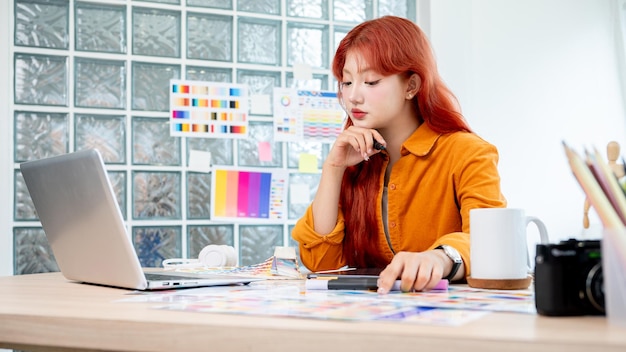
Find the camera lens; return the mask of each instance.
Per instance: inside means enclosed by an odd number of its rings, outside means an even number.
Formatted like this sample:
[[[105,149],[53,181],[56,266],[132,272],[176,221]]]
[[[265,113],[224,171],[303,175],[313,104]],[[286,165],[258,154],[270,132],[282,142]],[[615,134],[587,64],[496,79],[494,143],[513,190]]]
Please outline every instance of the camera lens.
[[[587,276],[585,288],[586,290],[586,295],[590,303],[599,313],[605,313],[604,287],[603,282],[603,275],[601,263],[597,263],[589,272]]]

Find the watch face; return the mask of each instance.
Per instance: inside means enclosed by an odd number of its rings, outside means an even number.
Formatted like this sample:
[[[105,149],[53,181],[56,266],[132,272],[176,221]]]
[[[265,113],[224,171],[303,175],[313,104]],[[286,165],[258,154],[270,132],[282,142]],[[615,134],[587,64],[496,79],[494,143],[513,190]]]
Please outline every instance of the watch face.
[[[442,245],[442,247],[444,251],[453,261],[457,262],[462,260],[462,259],[458,251],[454,248],[450,246],[446,245]]]

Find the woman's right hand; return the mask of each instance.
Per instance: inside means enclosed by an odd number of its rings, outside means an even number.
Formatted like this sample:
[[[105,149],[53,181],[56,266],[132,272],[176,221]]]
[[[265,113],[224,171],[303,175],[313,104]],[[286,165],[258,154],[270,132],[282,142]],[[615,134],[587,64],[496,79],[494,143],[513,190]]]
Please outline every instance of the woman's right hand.
[[[387,146],[381,134],[374,129],[370,129],[354,126],[350,126],[341,133],[335,141],[326,159],[326,163],[335,167],[347,167],[355,165],[363,161],[367,161],[371,155],[379,153],[381,151],[374,148],[374,139],[384,146]]]
[[[337,138],[325,160],[319,185],[314,199],[312,205],[312,209],[314,221],[314,230],[321,235],[327,235],[336,227],[338,218],[338,205],[340,198],[342,179],[346,168],[358,164],[364,160],[368,160],[370,156],[381,151],[374,148],[374,138],[385,147],[386,143],[378,131],[354,126],[350,126],[341,133]]]

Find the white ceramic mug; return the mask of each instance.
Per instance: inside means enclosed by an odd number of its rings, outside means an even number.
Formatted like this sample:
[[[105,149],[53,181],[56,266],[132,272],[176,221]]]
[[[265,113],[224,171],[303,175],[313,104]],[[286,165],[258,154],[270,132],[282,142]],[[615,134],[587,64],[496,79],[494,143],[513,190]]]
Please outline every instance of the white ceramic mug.
[[[471,279],[504,280],[527,279],[530,268],[530,261],[527,237],[527,227],[532,222],[538,227],[541,243],[549,243],[547,230],[545,225],[538,217],[526,216],[524,209],[506,208],[479,208],[470,210],[470,241]]]

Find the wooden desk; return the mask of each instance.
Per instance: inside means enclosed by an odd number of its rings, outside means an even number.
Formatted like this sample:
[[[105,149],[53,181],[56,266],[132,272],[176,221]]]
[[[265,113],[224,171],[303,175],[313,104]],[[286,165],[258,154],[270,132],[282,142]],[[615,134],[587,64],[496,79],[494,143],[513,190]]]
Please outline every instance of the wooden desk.
[[[132,351],[283,351],[287,352],[366,351],[467,351],[569,351],[626,351],[626,329],[610,325],[601,317],[551,318],[526,314],[492,313],[478,320],[460,327],[443,327],[396,323],[372,322],[350,322],[212,314],[155,310],[146,303],[121,303],[113,301],[124,297],[129,291],[68,282],[58,273],[50,273],[7,277],[0,277],[0,348],[40,351],[87,350]]]

